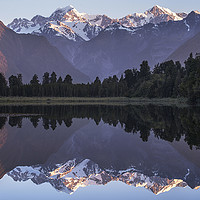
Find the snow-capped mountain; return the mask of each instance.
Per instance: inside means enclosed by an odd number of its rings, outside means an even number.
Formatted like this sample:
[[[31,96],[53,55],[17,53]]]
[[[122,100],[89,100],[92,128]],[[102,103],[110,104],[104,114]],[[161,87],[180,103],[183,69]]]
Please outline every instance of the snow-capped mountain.
[[[14,19],[12,23],[8,24],[8,27],[18,33],[28,33],[40,35],[49,34],[49,33],[52,35],[64,37],[70,40],[76,41],[83,40],[87,41],[94,37],[98,35],[98,34],[102,29],[102,27],[95,24],[96,23],[91,24],[89,19],[91,16],[84,13],[80,13],[72,6],[66,6],[68,7],[58,9],[54,12],[53,12],[49,18],[41,17],[43,16],[38,15],[34,17],[30,20],[24,18]],[[88,20],[84,17],[85,15],[88,19]]]
[[[120,24],[121,24],[128,27],[137,27],[142,26],[148,23],[158,24],[162,22],[166,22],[170,20],[174,21],[178,21],[182,20],[188,15],[185,13],[176,13],[166,8],[161,7],[157,5],[143,13],[136,13],[128,15],[120,19],[119,20]]]
[[[86,187],[90,185],[105,185],[110,182],[115,181],[119,181],[135,187],[143,187],[151,191],[155,194],[159,194],[170,190],[176,187],[184,187],[188,186],[187,183],[182,180],[178,179],[174,179],[170,180],[167,178],[162,178],[156,175],[151,177],[146,176],[138,172],[134,168],[126,169],[128,170],[115,171],[108,169],[103,170],[97,164],[92,161],[88,159],[83,160],[78,163],[76,159],[68,161],[64,164],[59,164],[53,167],[32,166],[28,167],[17,167],[7,174],[11,177],[16,181],[23,181],[32,180],[36,184],[41,184],[47,182],[49,182],[56,190],[65,192],[70,194],[74,192],[81,187]]]
[[[51,45],[55,46],[65,58],[71,62],[76,68],[86,74],[93,80],[98,76],[101,80],[115,74],[119,76],[128,68],[138,68],[143,60],[148,60],[149,64],[152,68],[157,64],[164,61],[178,48],[184,43],[196,35],[200,30],[200,13],[197,11],[193,11],[187,15],[186,13],[175,13],[166,8],[155,6],[143,13],[135,13],[124,17],[120,19],[113,19],[105,15],[91,15],[79,12],[72,6],[68,6],[64,8],[59,8],[48,17],[36,16],[32,20],[22,19],[15,19],[8,27],[18,33],[29,33],[43,36],[47,38]]]
[[[135,13],[124,17],[120,19],[113,19],[105,15],[90,15],[85,13],[81,13],[77,11],[74,7],[70,5],[64,8],[59,8],[48,17],[45,17],[38,15],[34,17],[30,20],[23,18],[15,19],[7,26],[18,33],[27,33],[43,35],[49,34],[55,36],[60,36],[68,39],[74,41],[87,41],[95,37],[104,29],[108,26],[116,22],[128,27],[138,27],[148,23],[152,23],[157,24],[161,22],[165,22],[170,20],[175,21],[181,20],[188,15],[184,13],[175,13],[165,8],[159,6],[155,6],[143,13]]]
[[[73,60],[74,65],[80,70],[85,72],[94,81],[97,75],[101,80],[114,74],[120,75],[128,68],[139,68],[139,67],[143,60],[148,60],[149,64],[152,68],[157,64],[165,61],[168,57],[170,55],[185,42],[200,31],[200,15],[196,12],[191,12],[184,20],[163,22],[159,24],[150,23],[140,27],[128,27],[117,22],[112,24],[104,29],[100,34],[88,43],[84,43],[80,45]],[[184,59],[187,59],[188,54]]]
[[[93,25],[97,25],[103,28],[105,28],[113,23],[118,21],[118,19],[113,19],[109,17],[106,15],[92,15],[84,14],[83,17]]]

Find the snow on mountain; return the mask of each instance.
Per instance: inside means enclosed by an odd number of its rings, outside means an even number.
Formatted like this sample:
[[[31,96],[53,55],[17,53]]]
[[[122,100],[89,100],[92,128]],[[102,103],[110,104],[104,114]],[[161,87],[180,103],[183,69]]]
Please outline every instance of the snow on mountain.
[[[173,12],[169,9],[161,7],[157,5],[143,13],[136,13],[128,15],[120,19],[119,20],[120,23],[125,26],[130,27],[137,27],[142,26],[148,23],[158,24],[162,22],[166,22],[170,20],[175,21],[183,20],[187,15],[186,13],[177,13]]]
[[[31,33],[39,29],[40,27],[40,25],[39,24],[35,24],[35,23],[26,19],[18,18],[20,19],[14,19],[12,23],[9,25],[7,26],[16,32],[19,33]]]
[[[93,15],[83,14],[83,17],[93,25],[97,25],[103,28],[105,28],[113,23],[118,21],[118,19],[113,19],[105,15]]]
[[[127,27],[123,25],[122,25],[118,22],[116,22],[112,24],[104,29],[105,33],[107,31],[112,31],[110,32],[117,30],[124,30],[130,33],[130,34],[134,34],[135,31],[139,29],[140,28],[131,27]]]
[[[176,187],[186,187],[187,183],[180,179],[174,179],[170,180],[167,178],[162,178],[158,176],[149,177],[142,174],[138,172],[131,168],[126,170],[118,171],[108,170],[102,170],[97,164],[92,161],[88,159],[79,162],[75,159],[69,161],[64,164],[59,164],[53,167],[31,166],[33,167],[17,167],[7,174],[10,176],[16,181],[26,181],[30,179],[37,184],[41,184],[45,182],[49,182],[53,187],[59,191],[62,191],[70,194],[74,192],[81,187],[85,187],[91,185],[105,185],[112,181],[120,181],[129,185],[136,187],[143,187],[151,191],[155,194],[159,194],[170,190]]]
[[[32,33],[39,30],[42,26],[44,26],[47,21],[48,23],[48,18],[42,17],[44,16],[37,15],[30,20],[24,18],[14,19],[13,22],[8,25],[8,27],[18,33]]]
[[[79,13],[73,6],[66,6],[68,7],[58,9],[54,12],[53,12],[49,18],[46,18],[38,15],[31,19],[32,20],[18,18],[20,19],[15,19],[7,26],[16,32],[19,33],[27,33],[40,35],[44,35],[50,33],[55,35],[56,36],[60,36],[74,41],[81,40],[87,41],[96,36],[97,36],[102,29],[101,27],[95,24],[92,24],[83,17],[87,14],[83,13]]]
[[[70,27],[63,23],[58,21],[54,21],[46,23],[43,27],[38,30],[38,32],[34,31],[34,34],[43,35],[48,37],[52,37],[56,36],[66,38],[70,40],[75,41],[83,40],[82,37],[81,37],[73,31]]]
[[[74,41],[80,40],[87,41],[95,37],[104,29],[112,24],[117,22],[124,26],[129,27],[138,27],[143,25],[149,23],[157,24],[161,22],[165,22],[171,20],[176,21],[181,20],[188,15],[184,13],[175,13],[168,9],[159,6],[155,6],[143,13],[135,13],[124,17],[120,19],[113,19],[105,15],[90,15],[86,13],[79,13],[72,5],[65,7],[56,9],[48,18],[38,15],[34,17],[30,20],[23,18],[15,19],[7,26],[18,33],[24,33],[39,34],[44,35],[48,33],[54,34],[54,36],[60,36],[68,39]]]

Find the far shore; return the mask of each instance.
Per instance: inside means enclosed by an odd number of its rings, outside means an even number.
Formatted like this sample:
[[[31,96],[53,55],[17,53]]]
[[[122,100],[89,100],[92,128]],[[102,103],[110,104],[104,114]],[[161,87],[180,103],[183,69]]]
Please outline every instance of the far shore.
[[[150,98],[152,99],[146,98],[138,98],[118,97],[107,97],[103,98],[83,97],[0,97],[0,106],[15,105],[74,105],[72,104],[81,105],[132,105],[144,105],[153,104],[151,105],[175,106],[182,107],[189,106],[187,103],[187,99],[185,98]]]

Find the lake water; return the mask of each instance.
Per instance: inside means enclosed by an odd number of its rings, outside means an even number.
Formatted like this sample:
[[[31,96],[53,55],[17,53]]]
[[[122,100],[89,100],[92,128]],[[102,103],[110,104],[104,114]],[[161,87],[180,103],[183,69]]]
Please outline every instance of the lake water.
[[[200,107],[185,107],[155,106],[151,105],[145,106],[71,105],[62,106],[0,106],[0,199],[5,200],[40,199],[59,200],[118,199],[183,199],[200,199]]]

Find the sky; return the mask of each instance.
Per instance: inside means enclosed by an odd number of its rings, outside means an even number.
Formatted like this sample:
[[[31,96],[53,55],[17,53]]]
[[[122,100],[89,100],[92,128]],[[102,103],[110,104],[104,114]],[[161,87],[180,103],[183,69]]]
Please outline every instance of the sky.
[[[58,8],[61,7],[65,7],[68,5],[72,5],[80,12],[85,12],[89,14],[105,14],[113,18],[119,18],[132,13],[139,12],[143,12],[155,5],[159,5],[163,7],[166,7],[176,12],[189,12],[193,10],[200,10],[200,0],[0,0],[0,20],[7,24],[11,22],[15,18],[20,18],[18,17],[30,19],[34,16],[38,14],[42,15],[46,17],[48,16]]]

